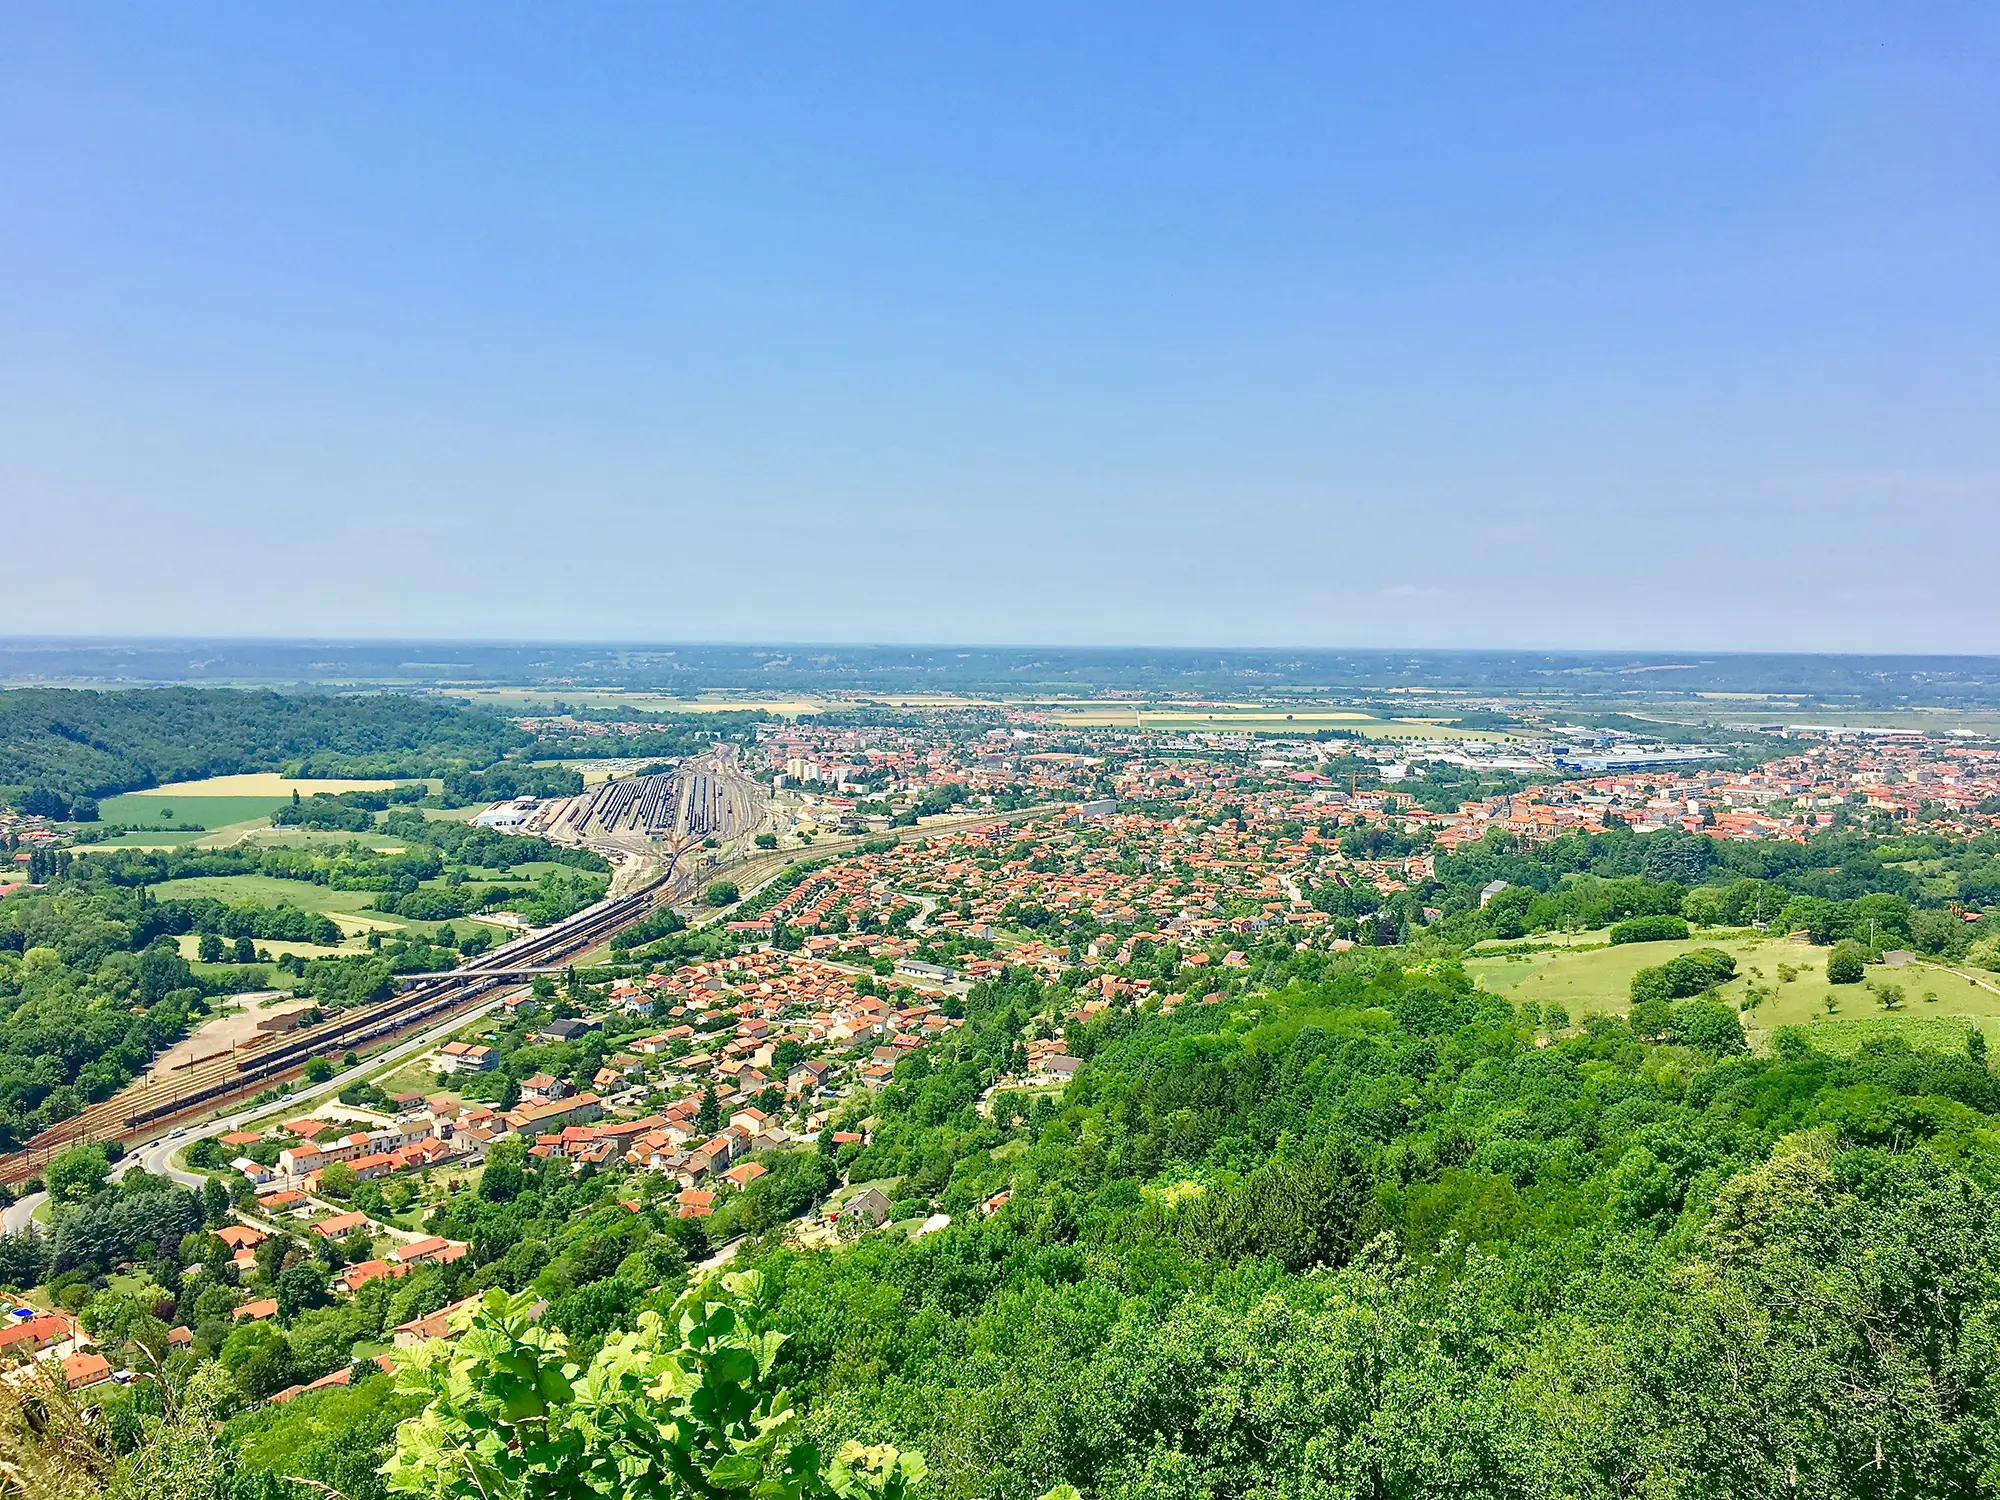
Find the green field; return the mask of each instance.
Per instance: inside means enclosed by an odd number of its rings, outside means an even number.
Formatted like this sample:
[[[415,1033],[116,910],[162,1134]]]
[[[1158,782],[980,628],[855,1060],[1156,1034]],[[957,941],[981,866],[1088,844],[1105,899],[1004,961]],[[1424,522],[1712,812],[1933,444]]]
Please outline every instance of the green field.
[[[1488,990],[1513,1000],[1562,1005],[1578,1023],[1589,1013],[1625,1014],[1629,1007],[1629,984],[1634,973],[1696,948],[1717,947],[1736,958],[1739,976],[1720,991],[1727,1002],[1740,1006],[1751,982],[1777,993],[1742,1018],[1753,1046],[1766,1044],[1778,1026],[1798,1026],[1826,1034],[1828,1050],[1850,1051],[1867,1036],[1896,1032],[1921,1045],[1962,1045],[1964,1025],[1974,1023],[2000,1040],[2000,975],[1958,972],[1920,961],[1899,969],[1871,965],[1864,984],[1833,986],[1823,978],[1827,949],[1793,944],[1781,936],[1719,934],[1709,938],[1532,953],[1487,951],[1466,960],[1467,970]],[[1905,1000],[1894,1012],[1884,1010],[1868,985],[1899,985]],[[1798,973],[1787,983],[1778,972],[1782,963]],[[1599,933],[1578,935],[1577,942],[1604,941]]]
[[[419,809],[427,820],[464,823],[472,822],[477,816],[486,810],[489,804],[484,802],[474,802],[463,807],[446,809],[432,808]]]
[[[121,834],[85,848],[179,848],[185,844],[228,844],[252,828],[261,828],[288,799],[283,796],[161,796],[156,792],[127,792],[98,803],[98,812],[104,821],[139,825],[147,831]],[[195,833],[177,827],[161,829],[164,824],[201,824]]]
[[[161,900],[210,898],[232,904],[251,903],[273,906],[282,904],[332,917],[348,932],[364,932],[369,928],[394,929],[417,928],[428,930],[429,924],[410,923],[390,914],[368,910],[376,896],[371,892],[336,891],[313,883],[259,875],[188,877],[149,887],[153,895]]]
[[[210,898],[233,904],[287,905],[334,918],[351,940],[372,930],[431,934],[446,923],[417,921],[371,909],[376,896],[373,892],[341,891],[308,882],[248,874],[244,875],[191,877],[161,883],[149,888],[159,900]],[[519,865],[505,880],[474,880],[469,883],[474,891],[485,885],[502,884],[512,888],[532,884],[544,872],[568,870],[551,862]],[[290,946],[309,956],[317,950],[306,944],[260,943],[260,947],[269,947],[274,955]],[[442,879],[425,882],[426,888],[444,888]],[[477,919],[458,918],[460,924]]]
[[[1965,1049],[1970,1031],[1976,1026],[1988,1037],[1989,1047],[2000,1034],[2000,1022],[1960,1015],[1929,1015],[1930,1007],[1923,1007],[1927,1013],[1919,1016],[1901,1011],[1892,1016],[1822,1019],[1814,1021],[1808,1029],[1815,1048],[1836,1055],[1847,1056],[1869,1041],[1892,1035],[1899,1036],[1912,1047],[1939,1052],[1959,1052]]]
[[[1984,985],[2000,986],[2000,975],[1985,975],[1973,969],[1955,971],[1920,962],[1901,969],[1872,966],[1863,985],[1830,986],[1823,978],[1824,950],[1805,950],[1818,953],[1814,971],[1778,988],[1778,996],[1744,1017],[1753,1042],[1781,1026],[1800,1026],[1829,1035],[1829,1050],[1841,1050],[1840,1039],[1863,1031],[1904,1033],[1914,1044],[1926,1041],[1923,1023],[1935,1024],[1951,1017],[1979,1025],[1991,1039],[2000,1039],[2000,994]],[[1904,993],[1903,1003],[1893,1012],[1885,1011],[1867,985],[1897,985]],[[1826,1008],[1829,997],[1836,1008]]]
[[[128,833],[88,846],[99,848],[174,848],[197,843],[228,843],[246,831],[268,824],[269,817],[290,800],[289,795],[196,795],[152,792],[120,794],[100,802],[100,817],[105,823],[141,825],[150,830],[166,825],[199,824],[200,831],[147,831]]]
[[[240,834],[262,826],[254,821],[217,830],[129,832],[78,847],[80,852],[120,849],[165,850],[196,844],[227,844]]]
[[[287,796],[188,796],[149,792],[122,794],[100,802],[100,815],[104,822],[143,824],[198,822],[211,829],[268,818],[291,799]]]
[[[509,866],[509,873],[503,875],[494,867],[465,866],[468,879],[474,883],[531,884],[545,873],[561,873],[570,871],[570,867],[551,861],[529,861]],[[441,885],[442,881],[429,881],[427,885]],[[575,871],[580,875],[590,872]]]
[[[391,1095],[401,1092],[420,1092],[429,1097],[448,1097],[463,1103],[463,1097],[451,1091],[448,1086],[441,1085],[431,1065],[413,1058],[402,1063],[387,1073],[371,1077],[370,1082]]]
[[[118,835],[84,846],[99,849],[132,848],[168,849],[194,844],[217,846],[232,844],[246,832],[257,831],[257,843],[278,847],[338,847],[352,840],[374,849],[399,849],[405,841],[385,834],[271,827],[270,818],[292,799],[289,794],[216,795],[154,792],[119,794],[100,803],[101,820],[108,824],[135,824],[149,830]],[[465,823],[485,810],[485,802],[454,809],[417,809],[429,820]],[[199,824],[194,832],[165,825]],[[362,783],[328,783],[333,787]],[[246,778],[221,778],[226,782]]]
[[[1741,973],[1753,964],[1769,969],[1778,960],[1764,957],[1774,945],[1805,956],[1794,962],[1814,962],[1812,949],[1797,949],[1760,935],[1748,939],[1732,935],[1689,940],[1607,946],[1606,930],[1574,934],[1574,950],[1563,947],[1532,953],[1492,946],[1467,958],[1465,968],[1489,990],[1517,1001],[1528,1000],[1565,1005],[1575,1019],[1598,1010],[1622,1015],[1628,1007],[1630,980],[1639,969],[1657,965],[1694,948],[1717,947],[1735,956]],[[1534,941],[1562,943],[1560,937]]]

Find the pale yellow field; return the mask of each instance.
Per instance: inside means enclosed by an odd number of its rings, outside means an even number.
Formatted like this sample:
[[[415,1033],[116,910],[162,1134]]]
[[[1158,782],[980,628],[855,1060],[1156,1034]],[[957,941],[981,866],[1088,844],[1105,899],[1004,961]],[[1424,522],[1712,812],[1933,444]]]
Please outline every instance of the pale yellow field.
[[[1125,728],[1170,733],[1260,733],[1309,735],[1318,727],[1347,727],[1370,739],[1469,740],[1505,742],[1513,738],[1506,731],[1451,728],[1422,721],[1384,721],[1356,711],[1285,711],[1273,709],[1252,711],[1196,708],[1164,710],[1107,710],[1059,714],[1056,722],[1066,728]]]
[[[464,691],[461,695],[500,711],[531,715],[548,710],[557,702],[580,708],[632,710],[635,714],[674,714],[761,711],[788,716],[817,712],[825,706],[823,701],[805,696],[683,699],[655,693],[585,692],[529,689],[480,689]]]
[[[1031,698],[1022,699],[932,694],[858,694],[837,700],[844,706],[908,708],[926,710],[985,709],[1010,708],[1028,710],[1056,706],[1046,700]],[[1081,700],[1067,700],[1067,706],[1075,706]]]
[[[1131,698],[1096,698],[1046,695],[990,696],[915,693],[911,694],[862,694],[840,695],[840,701],[869,705],[937,709],[976,708],[1004,708],[1124,714],[1128,716],[1134,712],[1184,711],[1217,712],[1270,712],[1270,704],[1190,700],[1172,704],[1163,700]]]
[[[1361,727],[1360,732],[1370,738],[1394,739],[1441,740],[1449,739],[1501,743],[1510,741],[1518,737],[1501,730],[1442,727],[1426,723],[1402,721]]]
[[[295,789],[302,797],[320,793],[388,789],[400,783],[392,779],[290,779],[276,773],[244,773],[176,783],[146,790],[147,797],[178,797],[182,798],[259,796],[288,797]]]
[[[1289,728],[1305,734],[1318,724],[1364,728],[1381,722],[1364,712],[1348,710],[1303,710],[1233,705],[1193,705],[1189,706],[1115,705],[1080,707],[1073,705],[1050,705],[1061,709],[1056,722],[1068,727],[1138,727],[1179,730],[1188,729],[1216,731]]]
[[[358,933],[364,938],[369,932],[379,930],[389,934],[401,930],[403,924],[387,918],[365,913],[343,912],[330,912],[326,914],[350,937]]]

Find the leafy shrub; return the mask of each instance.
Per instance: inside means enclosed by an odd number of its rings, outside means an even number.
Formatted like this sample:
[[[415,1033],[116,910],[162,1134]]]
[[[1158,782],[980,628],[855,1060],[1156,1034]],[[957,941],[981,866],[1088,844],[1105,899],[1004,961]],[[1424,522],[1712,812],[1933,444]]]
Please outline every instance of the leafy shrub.
[[[1367,1166],[1348,1143],[1336,1140],[1313,1158],[1271,1161],[1225,1191],[1210,1191],[1188,1201],[1179,1213],[1177,1227],[1184,1243],[1197,1254],[1230,1261],[1266,1255],[1294,1272],[1345,1262],[1352,1250],[1373,1184]]]
[[[1673,1013],[1669,1029],[1675,1040],[1687,1046],[1718,1056],[1743,1055],[1749,1050],[1738,1013],[1729,1006],[1696,999],[1679,1007]]]
[[[1678,956],[1662,965],[1642,969],[1632,977],[1629,993],[1635,1004],[1687,998],[1735,978],[1735,959],[1719,949],[1703,948]]]
[[[1826,965],[1827,980],[1832,984],[1852,984],[1860,982],[1864,976],[1865,966],[1865,956],[1862,950],[1852,945],[1844,943],[1835,948],[1829,956]]]
[[[845,1443],[829,1462],[810,1439],[774,1368],[785,1334],[769,1326],[760,1277],[755,1272],[703,1284],[677,1302],[670,1322],[647,1310],[636,1332],[611,1336],[579,1379],[563,1333],[528,1321],[529,1294],[488,1291],[467,1334],[455,1346],[435,1345],[411,1365],[402,1387],[425,1389],[430,1401],[422,1415],[398,1428],[396,1449],[384,1469],[390,1492],[437,1500],[523,1500],[531,1496],[613,1493],[644,1495],[737,1493],[795,1500],[901,1500],[926,1472],[919,1454]],[[597,1309],[575,1308],[578,1319],[589,1319]]]
[[[365,831],[372,828],[375,820],[371,811],[333,794],[317,793],[311,798],[282,807],[273,815],[273,824],[279,826],[292,826],[322,831]]]
[[[1679,916],[1662,914],[1630,918],[1613,926],[1610,932],[1610,941],[1613,945],[1656,941],[1685,940],[1691,935],[1688,923]]]
[[[373,904],[377,909],[418,921],[444,921],[463,916],[477,907],[480,898],[479,893],[460,889],[421,888],[407,893],[385,892],[378,896]]]
[[[609,942],[613,953],[621,953],[682,931],[686,928],[686,920],[669,907],[663,906],[657,908],[645,919],[631,928],[614,935]]]

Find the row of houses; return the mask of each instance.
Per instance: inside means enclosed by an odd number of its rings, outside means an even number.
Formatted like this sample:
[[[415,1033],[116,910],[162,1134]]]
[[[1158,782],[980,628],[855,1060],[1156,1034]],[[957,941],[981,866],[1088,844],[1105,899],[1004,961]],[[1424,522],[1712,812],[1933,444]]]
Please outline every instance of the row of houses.
[[[767,1172],[763,1164],[748,1160],[752,1153],[787,1149],[797,1143],[791,1133],[771,1116],[753,1106],[739,1107],[715,1132],[704,1132],[699,1125],[700,1100],[684,1097],[659,1113],[636,1120],[596,1125],[574,1125],[540,1137],[530,1151],[536,1157],[602,1165],[619,1160],[639,1169],[672,1176],[682,1187],[681,1212],[686,1218],[711,1212],[716,1192],[745,1188]]]

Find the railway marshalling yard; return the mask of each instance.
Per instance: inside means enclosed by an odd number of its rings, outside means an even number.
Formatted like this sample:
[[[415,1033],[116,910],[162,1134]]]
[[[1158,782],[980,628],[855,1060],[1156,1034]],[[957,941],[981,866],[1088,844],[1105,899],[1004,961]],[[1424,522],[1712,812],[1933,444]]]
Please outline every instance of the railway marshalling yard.
[[[690,759],[671,772],[609,780],[587,787],[583,793],[537,807],[525,828],[554,842],[590,848],[610,859],[619,872],[614,893],[649,878],[652,871],[683,861],[676,884],[688,884],[697,865],[684,857],[697,846],[712,845],[717,859],[765,826],[770,814],[766,791],[742,771],[730,746]]]

